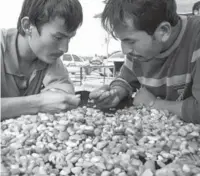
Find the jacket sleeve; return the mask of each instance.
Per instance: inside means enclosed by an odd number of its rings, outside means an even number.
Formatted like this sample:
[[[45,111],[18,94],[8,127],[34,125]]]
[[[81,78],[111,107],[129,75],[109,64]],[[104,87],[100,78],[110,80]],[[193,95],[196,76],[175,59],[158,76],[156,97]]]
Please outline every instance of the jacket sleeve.
[[[1,64],[3,61],[3,59],[6,48],[5,45],[5,38],[4,38],[6,34],[6,33],[7,32],[2,29],[0,29],[0,54]]]
[[[192,96],[188,98],[183,101],[182,112],[182,116],[183,120],[187,122],[198,123],[200,124],[200,34],[199,37],[197,37],[196,47],[194,52],[193,53],[192,62],[196,62],[193,72],[194,72],[193,77],[192,94]]]
[[[126,57],[125,61],[121,69],[119,74],[114,81],[112,81],[110,85],[111,87],[118,86],[122,87],[123,88],[127,91],[128,95],[130,95],[131,96],[133,92],[135,92],[140,86],[140,85],[139,81],[138,81],[133,69],[133,62],[131,58]]]
[[[45,76],[43,82],[45,89],[44,87],[43,91],[51,89],[57,89],[62,90],[68,93],[73,94],[75,92],[73,84],[70,78],[67,70],[60,59],[56,59],[58,60],[53,64],[51,66],[50,64],[48,68]]]
[[[0,29],[0,53],[1,69],[1,82],[0,80],[1,84],[1,97],[5,97],[7,94],[7,88],[6,84],[4,84],[6,80],[5,71],[4,61],[4,57],[6,49],[6,43],[5,39],[6,31],[2,29]]]

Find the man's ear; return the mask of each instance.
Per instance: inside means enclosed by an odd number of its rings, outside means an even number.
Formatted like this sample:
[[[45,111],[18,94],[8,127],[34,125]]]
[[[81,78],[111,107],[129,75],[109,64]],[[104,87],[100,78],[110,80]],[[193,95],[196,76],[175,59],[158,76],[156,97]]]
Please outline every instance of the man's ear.
[[[169,22],[162,22],[156,29],[154,33],[154,38],[158,41],[162,43],[165,43],[170,37],[172,30],[172,28]]]
[[[21,26],[23,30],[26,35],[31,35],[32,31],[32,25],[31,25],[29,17],[25,16],[27,17],[23,17],[21,20]]]

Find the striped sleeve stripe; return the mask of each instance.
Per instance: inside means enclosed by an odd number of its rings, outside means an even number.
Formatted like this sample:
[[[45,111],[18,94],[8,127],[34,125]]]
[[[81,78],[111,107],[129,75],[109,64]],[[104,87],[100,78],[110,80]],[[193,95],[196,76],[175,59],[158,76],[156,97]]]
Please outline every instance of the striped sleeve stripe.
[[[5,50],[5,41],[4,37],[6,34],[5,30],[1,29],[0,30],[0,43],[2,51],[5,52],[6,48]]]
[[[193,62],[197,61],[200,57],[200,49],[199,49],[195,51],[194,50],[191,62],[193,63]]]
[[[170,77],[166,77],[159,79],[152,78],[138,77],[138,79],[140,83],[140,84],[153,87],[159,87],[165,85],[170,86],[174,86],[184,84],[190,83],[191,81],[191,74],[184,74],[182,75],[178,75]]]

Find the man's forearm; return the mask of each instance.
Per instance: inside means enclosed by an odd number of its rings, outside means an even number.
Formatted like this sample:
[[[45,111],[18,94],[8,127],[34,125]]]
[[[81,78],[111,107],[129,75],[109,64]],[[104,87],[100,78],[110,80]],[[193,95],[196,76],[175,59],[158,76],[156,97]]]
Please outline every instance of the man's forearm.
[[[5,98],[1,98],[1,120],[3,120],[19,116],[25,114],[34,114],[38,112],[40,107],[40,96],[38,95],[30,95],[32,96],[18,97],[13,97]]]
[[[169,101],[158,99],[156,99],[155,104],[154,103],[153,108],[158,109],[168,110],[168,111],[173,113],[179,116],[180,118],[182,115],[182,109],[183,101]]]

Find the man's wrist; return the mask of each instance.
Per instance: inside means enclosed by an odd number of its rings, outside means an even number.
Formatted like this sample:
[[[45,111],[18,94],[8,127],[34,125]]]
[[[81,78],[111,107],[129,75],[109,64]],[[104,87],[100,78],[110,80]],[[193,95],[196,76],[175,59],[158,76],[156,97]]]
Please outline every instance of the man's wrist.
[[[33,113],[37,113],[40,112],[43,104],[43,97],[41,92],[40,94],[32,95],[26,98],[29,100],[27,100],[30,106],[33,111]]]

